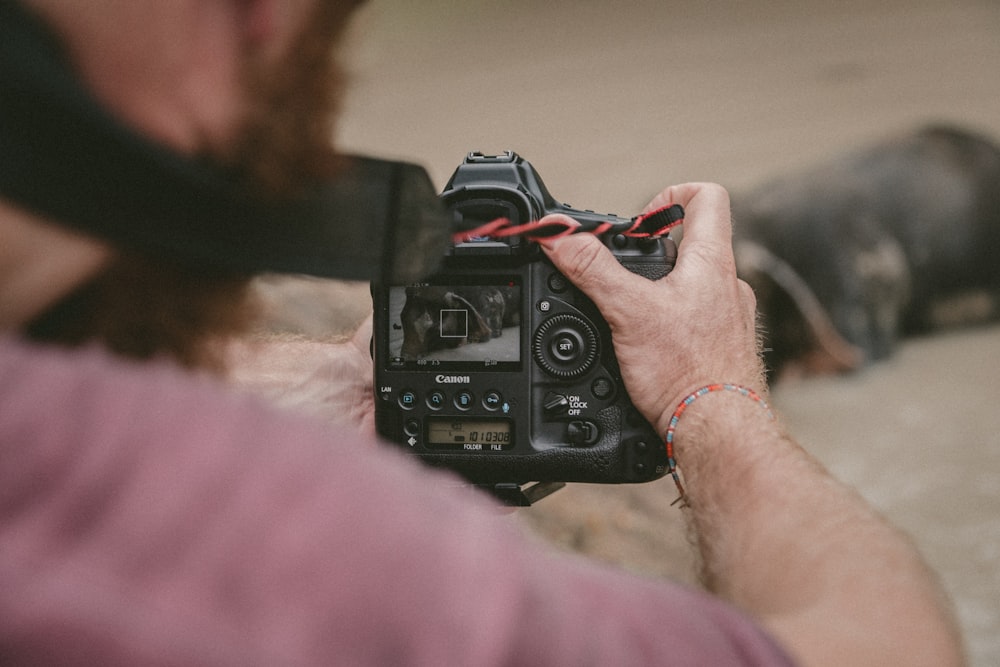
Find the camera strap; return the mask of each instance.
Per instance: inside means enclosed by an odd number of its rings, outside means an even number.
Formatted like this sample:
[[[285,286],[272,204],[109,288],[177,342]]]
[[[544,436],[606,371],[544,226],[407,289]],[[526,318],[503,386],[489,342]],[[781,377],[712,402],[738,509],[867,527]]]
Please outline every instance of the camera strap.
[[[523,236],[531,241],[550,240],[574,233],[591,233],[596,235],[615,234],[639,238],[658,238],[667,234],[675,227],[683,224],[685,213],[683,207],[677,204],[672,204],[634,217],[628,220],[610,218],[599,223],[575,220],[573,224],[557,220],[544,222],[534,221],[517,225],[507,218],[499,218],[470,230],[454,233],[452,240],[455,244],[467,242],[474,239],[497,239],[514,236]]]
[[[418,165],[352,156],[332,181],[314,185],[296,197],[268,198],[254,194],[234,172],[207,161],[186,157],[144,137],[114,117],[82,84],[54,35],[45,24],[13,0],[0,0],[0,195],[42,216],[121,246],[176,261],[243,273],[274,271],[356,280],[411,282],[433,271],[450,241],[452,219],[439,200],[427,172]]]

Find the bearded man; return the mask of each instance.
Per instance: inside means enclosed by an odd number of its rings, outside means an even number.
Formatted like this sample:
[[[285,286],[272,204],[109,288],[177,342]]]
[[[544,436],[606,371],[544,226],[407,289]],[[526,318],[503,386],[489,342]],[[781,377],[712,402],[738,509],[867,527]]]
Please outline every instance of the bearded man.
[[[688,211],[676,269],[657,282],[629,274],[596,239],[579,234],[545,245],[552,262],[597,304],[612,327],[626,385],[638,408],[673,444],[686,476],[690,518],[712,595],[547,554],[494,516],[491,504],[373,441],[370,435],[282,413],[181,367],[219,366],[223,339],[242,327],[247,277],[260,270],[305,270],[357,278],[371,263],[326,244],[312,257],[310,239],[356,227],[343,211],[386,224],[397,204],[417,201],[429,186],[406,167],[336,158],[327,144],[341,80],[327,58],[355,3],[298,0],[0,0],[0,564],[0,662],[6,665],[499,664],[792,664],[958,664],[962,651],[937,584],[909,543],[798,447],[763,405],[763,374],[756,343],[754,295],[735,277],[727,193],[712,184],[667,187],[650,205],[680,204]]]

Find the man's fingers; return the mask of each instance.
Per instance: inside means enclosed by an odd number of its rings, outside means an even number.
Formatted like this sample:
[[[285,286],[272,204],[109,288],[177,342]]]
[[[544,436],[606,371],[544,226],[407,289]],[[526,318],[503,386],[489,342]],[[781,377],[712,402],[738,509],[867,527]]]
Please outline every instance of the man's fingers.
[[[684,234],[671,282],[683,285],[697,284],[706,271],[716,280],[736,279],[732,247],[732,234],[729,195],[720,185],[708,183],[689,183],[669,187],[654,198],[646,210],[652,210],[677,203],[685,208]],[[589,234],[574,234],[542,243],[544,248],[554,265],[595,303],[610,325],[626,321],[648,305],[636,302],[650,293],[633,281],[642,279],[626,270],[601,241]],[[542,220],[567,222],[566,216],[552,215]]]
[[[547,241],[541,244],[546,253],[557,269],[590,298],[609,321],[613,320],[616,312],[621,309],[621,298],[626,298],[630,291],[625,284],[637,277],[625,269],[603,243],[592,234],[574,234],[551,241]]]
[[[721,258],[729,262],[732,256],[732,231],[729,194],[722,186],[710,183],[689,183],[669,187],[654,198],[646,210],[653,210],[671,204],[680,204],[685,210],[683,241],[688,252],[695,249],[695,254],[703,256],[707,253],[716,258]]]

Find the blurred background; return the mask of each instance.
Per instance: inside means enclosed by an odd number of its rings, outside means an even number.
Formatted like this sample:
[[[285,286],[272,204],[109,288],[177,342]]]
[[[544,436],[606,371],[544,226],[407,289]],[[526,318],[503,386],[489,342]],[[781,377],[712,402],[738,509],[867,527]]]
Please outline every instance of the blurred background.
[[[633,215],[664,185],[693,180],[719,181],[735,194],[756,184],[931,121],[948,121],[1000,139],[1000,4],[990,0],[902,0],[829,2],[621,0],[617,2],[500,0],[371,0],[354,28],[347,53],[353,80],[338,133],[341,148],[424,163],[440,188],[468,152],[514,150],[534,163],[557,199],[581,207]],[[974,665],[1000,665],[1000,411],[996,408],[1000,353],[1000,326],[983,326],[908,340],[894,357],[850,376],[804,379],[777,386],[772,400],[802,443],[913,537],[952,595]],[[583,552],[643,573],[695,582],[697,574],[679,511],[668,506],[676,494],[671,483],[611,488],[573,485],[512,518],[560,548]],[[369,307],[366,286],[347,286],[343,322],[357,322]]]

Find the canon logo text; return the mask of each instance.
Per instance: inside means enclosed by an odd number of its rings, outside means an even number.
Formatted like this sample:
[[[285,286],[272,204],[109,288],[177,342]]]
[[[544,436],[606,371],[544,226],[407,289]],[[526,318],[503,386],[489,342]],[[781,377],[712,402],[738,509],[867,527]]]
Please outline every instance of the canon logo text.
[[[436,376],[435,381],[440,384],[467,384],[471,382],[470,376],[444,375],[440,374]]]

